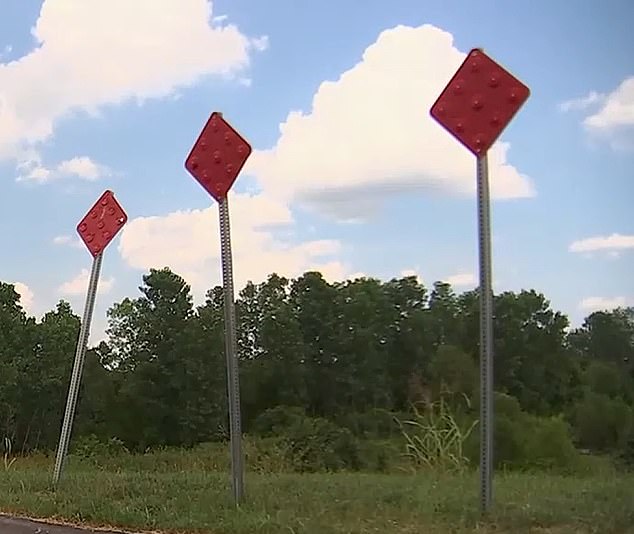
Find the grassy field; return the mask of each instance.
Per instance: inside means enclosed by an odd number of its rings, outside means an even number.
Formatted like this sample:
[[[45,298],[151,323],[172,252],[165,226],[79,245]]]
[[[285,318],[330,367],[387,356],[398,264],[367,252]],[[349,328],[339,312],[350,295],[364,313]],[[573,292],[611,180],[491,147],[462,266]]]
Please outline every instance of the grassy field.
[[[102,460],[70,458],[63,482],[55,493],[50,486],[51,458],[18,459],[12,466],[0,470],[0,511],[40,518],[50,518],[91,525],[170,532],[224,533],[228,534],[247,533],[441,533],[480,532],[619,533],[634,532],[634,475],[619,475],[608,469],[584,475],[568,476],[552,474],[507,473],[495,475],[495,512],[487,522],[479,522],[477,503],[478,474],[368,474],[352,473],[326,474],[248,473],[246,480],[247,503],[236,512],[231,503],[228,474],[215,460],[208,464],[201,456],[180,452],[165,452],[138,456],[115,457]]]

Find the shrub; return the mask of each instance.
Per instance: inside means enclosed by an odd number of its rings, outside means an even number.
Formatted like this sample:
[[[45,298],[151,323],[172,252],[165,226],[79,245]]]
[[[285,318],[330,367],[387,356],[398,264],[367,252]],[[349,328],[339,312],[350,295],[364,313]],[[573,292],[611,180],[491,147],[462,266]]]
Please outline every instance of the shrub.
[[[299,407],[283,406],[279,406],[268,409],[257,416],[253,422],[251,431],[255,434],[265,437],[285,434],[289,428],[297,424],[302,420],[306,418],[305,410]]]
[[[407,415],[394,413],[383,409],[374,409],[364,412],[351,412],[340,414],[335,420],[336,424],[351,431],[356,437],[364,439],[385,439],[400,435],[400,429],[395,419],[397,417],[403,418]]]
[[[494,392],[494,406],[495,414],[498,415],[505,416],[511,420],[519,418],[523,413],[518,399],[511,395],[499,392]]]
[[[286,438],[275,437],[259,438],[253,439],[246,435],[243,440],[244,453],[245,457],[245,466],[249,471],[259,473],[275,473],[292,472],[294,469],[289,453],[289,447]]]
[[[106,441],[103,441],[93,434],[83,436],[79,436],[71,448],[71,454],[75,457],[94,460],[100,458],[106,458],[128,453],[128,451],[121,440],[117,438],[111,438]]]
[[[617,459],[619,466],[626,470],[634,471],[634,431],[631,431],[630,435],[628,435],[624,441],[623,445],[618,454]]]
[[[545,418],[529,415],[525,415],[523,426],[526,435],[525,448],[526,459],[519,464],[528,467],[559,468],[569,469],[574,467],[578,458],[578,453],[573,444],[567,423],[560,417],[549,417]]]
[[[522,432],[517,419],[513,419],[504,414],[496,415],[494,417],[494,464],[499,467],[510,467],[521,464],[526,460],[527,454],[526,437],[524,432]],[[476,448],[479,447],[479,439],[476,444]],[[478,452],[473,454],[479,454],[480,449],[476,449]],[[479,432],[476,432],[477,436],[479,437]]]
[[[365,470],[384,473],[391,472],[404,467],[403,448],[403,444],[402,439],[365,440],[359,441],[359,451],[361,468]]]
[[[285,431],[285,438],[288,446],[287,453],[294,468],[297,472],[336,471],[347,469],[357,470],[361,467],[359,443],[350,430],[339,427],[326,419],[305,417],[298,420]]]
[[[524,469],[549,468],[570,469],[577,465],[579,456],[572,441],[569,427],[561,417],[540,417],[525,413],[520,409],[519,402],[512,396],[495,392],[494,397],[494,465],[498,468]],[[476,465],[479,460],[480,431],[473,431],[465,445],[465,450],[469,459]]]
[[[620,399],[612,399],[605,395],[586,390],[582,399],[575,404],[572,410],[571,418],[577,440],[580,446],[597,452],[606,451],[614,451],[624,444],[633,420],[632,411],[625,402]]]

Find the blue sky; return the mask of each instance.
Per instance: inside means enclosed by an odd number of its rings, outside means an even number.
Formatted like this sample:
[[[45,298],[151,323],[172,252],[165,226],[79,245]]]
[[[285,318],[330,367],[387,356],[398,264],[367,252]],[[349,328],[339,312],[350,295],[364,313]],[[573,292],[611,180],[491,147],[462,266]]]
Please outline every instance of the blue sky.
[[[315,267],[333,281],[363,274],[385,279],[416,272],[428,287],[438,279],[453,281],[457,292],[474,287],[477,276],[475,162],[470,154],[429,118],[428,109],[471,47],[481,47],[531,88],[531,97],[490,152],[493,222],[494,287],[497,291],[536,288],[577,325],[592,310],[634,304],[634,216],[629,208],[634,198],[634,67],[632,63],[634,4],[628,0],[560,2],[434,1],[344,1],[170,0],[129,2],[125,0],[5,0],[0,6],[0,219],[3,256],[0,279],[17,284],[29,311],[39,317],[64,297],[81,313],[91,256],[77,241],[75,225],[106,187],[112,189],[130,217],[127,226],[106,251],[95,317],[93,341],[103,335],[106,308],[126,295],[135,295],[144,271],[167,264],[189,281],[197,298],[220,281],[217,208],[182,165],[210,111],[219,110],[251,143],[255,150],[231,194],[231,208],[236,284],[262,280],[272,271],[293,277]]]

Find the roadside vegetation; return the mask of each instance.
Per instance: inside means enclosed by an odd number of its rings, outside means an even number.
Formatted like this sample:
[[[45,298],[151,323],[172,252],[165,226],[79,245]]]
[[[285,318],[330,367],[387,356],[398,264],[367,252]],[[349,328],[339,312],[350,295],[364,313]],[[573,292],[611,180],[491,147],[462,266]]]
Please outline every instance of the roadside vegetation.
[[[38,320],[25,314],[13,286],[0,283],[0,436],[4,445],[0,475],[0,511],[103,525],[172,531],[227,532],[472,532],[595,532],[630,532],[634,515],[634,308],[592,313],[577,329],[537,291],[507,292],[495,296],[495,514],[484,524],[478,524],[478,291],[456,294],[448,284],[436,283],[428,290],[412,276],[385,282],[366,278],[331,285],[313,271],[291,281],[273,274],[262,285],[247,284],[237,301],[244,443],[247,471],[247,504],[236,513],[231,506],[229,486],[222,288],[211,288],[203,305],[194,307],[188,284],[168,269],[150,271],[143,279],[139,296],[124,299],[109,310],[108,338],[88,351],[67,471],[58,492],[51,491],[50,478],[80,321],[65,301]]]

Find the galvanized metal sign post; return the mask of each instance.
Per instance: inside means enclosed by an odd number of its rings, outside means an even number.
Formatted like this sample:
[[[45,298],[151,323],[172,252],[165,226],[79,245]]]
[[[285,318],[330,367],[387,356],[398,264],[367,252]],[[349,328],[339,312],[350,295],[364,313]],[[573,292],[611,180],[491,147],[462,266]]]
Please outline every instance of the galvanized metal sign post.
[[[233,496],[236,507],[244,500],[244,468],[243,464],[239,378],[236,331],[235,303],[234,296],[229,207],[227,195],[251,152],[251,147],[223,118],[221,113],[213,112],[198,138],[185,162],[185,166],[188,171],[219,204],[219,218],[222,272],[224,295],[225,337],[229,409],[230,439]]]
[[[106,190],[77,226],[77,231],[93,257],[93,261],[74,362],[68,393],[67,401],[57,451],[53,479],[54,486],[57,486],[61,476],[69,444],[81,380],[87,345],[89,339],[90,329],[103,257],[103,251],[121,229],[127,220],[127,216],[115,198],[112,191]]]
[[[480,312],[480,501],[482,513],[488,513],[492,503],[493,465],[493,431],[494,425],[493,402],[493,305],[489,185],[487,152],[529,96],[528,88],[479,49],[472,49],[430,110],[431,116],[477,157],[477,183],[479,250]]]

